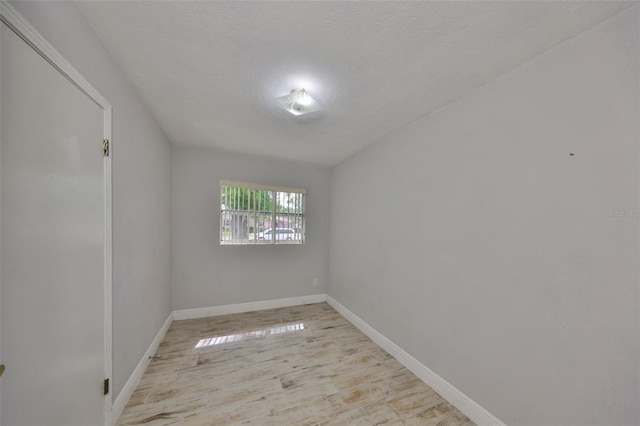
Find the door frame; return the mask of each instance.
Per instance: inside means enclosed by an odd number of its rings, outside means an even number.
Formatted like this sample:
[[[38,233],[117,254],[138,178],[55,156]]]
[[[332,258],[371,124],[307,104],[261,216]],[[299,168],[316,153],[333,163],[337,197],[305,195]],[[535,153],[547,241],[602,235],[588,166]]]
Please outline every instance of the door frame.
[[[104,276],[103,280],[104,306],[104,322],[103,326],[104,338],[104,378],[109,379],[110,385],[109,393],[104,397],[104,426],[112,426],[111,418],[113,386],[112,373],[112,166],[113,142],[111,138],[112,128],[112,107],[88,81],[30,24],[6,1],[0,1],[0,20],[11,29],[32,48],[75,86],[84,93],[103,110],[103,139],[109,140],[109,155],[103,157],[104,207]],[[96,149],[102,150],[102,141],[96,141]]]

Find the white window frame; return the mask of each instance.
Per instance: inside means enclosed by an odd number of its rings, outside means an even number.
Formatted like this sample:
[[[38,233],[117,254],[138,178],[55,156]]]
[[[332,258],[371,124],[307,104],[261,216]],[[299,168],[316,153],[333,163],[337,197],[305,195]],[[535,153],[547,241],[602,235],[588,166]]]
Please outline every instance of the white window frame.
[[[305,243],[306,219],[305,210],[307,189],[303,188],[285,187],[227,180],[219,180],[220,197],[219,202],[219,244],[225,246],[248,245],[299,245]],[[236,208],[231,208],[225,204],[225,199],[233,196],[242,192],[242,197],[249,196],[246,200],[247,207],[238,208],[238,204],[245,204],[239,201],[233,202]],[[239,190],[262,191],[271,192],[269,199],[270,206],[266,209],[259,204],[263,202],[264,193],[237,191]],[[288,205],[284,210],[278,201],[284,199]],[[271,239],[267,240],[263,238],[268,230],[271,230]],[[280,233],[293,236],[293,238],[277,238]],[[288,230],[282,233],[277,230]]]

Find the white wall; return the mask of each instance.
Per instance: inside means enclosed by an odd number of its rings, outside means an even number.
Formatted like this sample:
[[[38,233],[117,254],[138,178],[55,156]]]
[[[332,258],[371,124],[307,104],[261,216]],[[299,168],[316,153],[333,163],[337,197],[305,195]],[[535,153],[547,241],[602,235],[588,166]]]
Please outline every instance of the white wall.
[[[640,424],[638,227],[639,189],[639,10],[637,6],[559,46],[441,110],[417,121],[333,169],[331,188],[330,295],[506,423],[526,425],[577,424]],[[632,216],[609,217],[606,210],[632,210]]]
[[[324,293],[327,289],[328,263],[329,199],[329,169],[306,165],[218,152],[212,150],[174,146],[172,152],[172,267],[173,281],[172,302],[174,310],[205,307]],[[306,209],[306,241],[304,245],[260,246],[219,246],[219,184],[220,179],[259,183],[280,186],[307,188]],[[314,277],[319,279],[319,286],[313,286]]]
[[[118,394],[170,312],[170,190],[171,186],[170,144],[125,77],[71,2],[53,2],[15,2],[11,4],[109,101],[113,108],[113,266],[113,398]]]

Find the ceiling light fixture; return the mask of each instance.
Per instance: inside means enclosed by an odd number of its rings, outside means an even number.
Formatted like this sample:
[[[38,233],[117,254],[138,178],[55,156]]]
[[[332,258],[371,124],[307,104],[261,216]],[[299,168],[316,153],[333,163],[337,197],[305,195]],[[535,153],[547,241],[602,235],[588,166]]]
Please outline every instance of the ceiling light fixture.
[[[284,109],[296,116],[302,115],[318,111],[321,109],[319,105],[308,93],[304,88],[290,90],[292,92],[287,95],[275,98],[275,101]]]

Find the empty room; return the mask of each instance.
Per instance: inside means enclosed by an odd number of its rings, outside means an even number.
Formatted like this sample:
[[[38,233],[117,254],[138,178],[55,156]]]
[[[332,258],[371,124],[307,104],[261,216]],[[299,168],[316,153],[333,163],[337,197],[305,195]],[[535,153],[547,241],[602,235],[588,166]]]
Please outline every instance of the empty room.
[[[0,426],[261,425],[407,425],[640,426],[640,3],[628,1],[1,1],[0,6]]]

